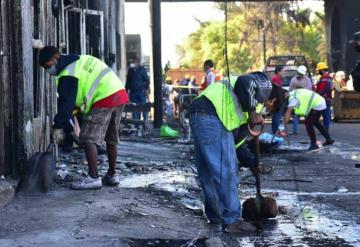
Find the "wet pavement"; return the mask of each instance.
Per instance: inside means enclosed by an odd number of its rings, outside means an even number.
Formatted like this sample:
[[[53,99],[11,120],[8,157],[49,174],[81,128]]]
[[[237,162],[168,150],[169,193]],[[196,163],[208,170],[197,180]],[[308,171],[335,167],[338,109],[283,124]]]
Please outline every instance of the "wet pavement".
[[[192,145],[169,140],[151,139],[125,140],[119,147],[119,155],[117,169],[122,178],[119,187],[105,187],[98,191],[74,191],[68,190],[69,183],[86,175],[86,163],[83,152],[78,150],[69,155],[62,155],[58,167],[56,185],[47,196],[18,197],[0,211],[0,246],[189,246],[360,246],[360,169],[354,165],[360,162],[360,154],[356,139],[352,133],[359,133],[360,128],[354,124],[333,124],[335,142],[334,146],[324,148],[319,151],[309,153],[305,151],[308,145],[304,130],[297,136],[290,136],[290,144],[286,143],[280,148],[262,155],[262,163],[276,167],[272,174],[263,176],[262,181],[264,195],[275,197],[280,208],[280,215],[275,219],[265,222],[263,231],[250,236],[224,234],[219,227],[211,227],[207,225],[202,212],[201,190],[198,185],[194,166]],[[242,200],[255,196],[254,181],[249,171],[242,169],[239,191]],[[106,156],[102,155],[99,158],[99,171],[102,176],[106,171]]]

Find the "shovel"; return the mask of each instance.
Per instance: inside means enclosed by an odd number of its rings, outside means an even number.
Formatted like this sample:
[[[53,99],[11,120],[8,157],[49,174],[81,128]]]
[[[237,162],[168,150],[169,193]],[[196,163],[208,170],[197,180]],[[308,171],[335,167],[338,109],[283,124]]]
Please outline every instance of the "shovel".
[[[49,190],[55,176],[56,164],[56,160],[53,154],[55,145],[51,143],[45,152],[38,152],[35,154],[25,163],[22,176],[17,186],[16,190],[17,194],[21,192],[26,194],[47,193]]]
[[[271,218],[275,218],[278,213],[278,209],[276,201],[270,197],[264,197],[261,193],[261,182],[260,175],[258,172],[255,177],[256,191],[256,198],[251,198],[245,201],[243,205],[243,218],[246,220],[252,220],[258,222],[264,219]],[[259,137],[263,131],[264,126],[262,125],[260,130],[253,130],[249,125],[248,129],[250,133],[254,138],[255,154],[255,166],[260,168],[260,146]]]

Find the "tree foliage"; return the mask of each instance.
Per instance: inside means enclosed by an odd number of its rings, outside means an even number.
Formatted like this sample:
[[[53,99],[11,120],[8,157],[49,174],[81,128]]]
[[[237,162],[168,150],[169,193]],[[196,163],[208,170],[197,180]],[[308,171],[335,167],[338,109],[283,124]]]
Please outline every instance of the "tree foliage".
[[[309,9],[301,9],[296,2],[269,2],[253,3],[249,2],[235,3],[233,2],[228,4],[228,54],[230,69],[231,73],[244,73],[253,70],[261,70],[263,66],[264,55],[263,48],[264,43],[263,38],[265,35],[266,53],[267,57],[274,55],[305,55],[311,66],[317,63],[317,62],[326,58],[325,30],[323,14],[313,12]],[[216,63],[217,69],[221,72],[225,71],[224,51],[225,37],[224,32],[225,26],[224,22],[215,21],[205,22],[201,22],[198,20],[200,24],[200,28],[195,32],[189,35],[183,44],[177,47],[181,66],[186,68],[195,67],[201,67],[204,60],[211,59]],[[221,3],[216,6],[224,12],[225,5]]]

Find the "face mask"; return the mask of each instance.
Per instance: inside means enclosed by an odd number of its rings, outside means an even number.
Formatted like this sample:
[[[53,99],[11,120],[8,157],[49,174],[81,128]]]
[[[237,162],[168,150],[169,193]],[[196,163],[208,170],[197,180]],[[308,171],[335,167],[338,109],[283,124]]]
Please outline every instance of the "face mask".
[[[134,63],[131,63],[130,66],[130,68],[135,68],[136,67]]]
[[[358,45],[354,47],[355,51],[360,53],[360,45],[359,47]]]
[[[56,76],[57,72],[56,64],[53,65],[49,68],[46,70],[50,75],[55,76]]]

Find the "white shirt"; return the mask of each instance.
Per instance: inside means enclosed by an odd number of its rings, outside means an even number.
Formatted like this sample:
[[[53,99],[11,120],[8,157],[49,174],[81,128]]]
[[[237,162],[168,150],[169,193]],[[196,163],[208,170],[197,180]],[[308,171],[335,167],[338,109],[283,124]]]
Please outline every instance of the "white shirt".
[[[294,97],[290,97],[289,99],[288,108],[298,107],[300,105],[300,101],[296,98]],[[324,100],[322,100],[320,104],[316,105],[313,109],[319,111],[325,110],[326,108],[326,101]]]
[[[209,70],[206,75],[206,79],[207,85],[210,85],[215,82],[215,77],[216,77],[214,72],[210,70]]]

